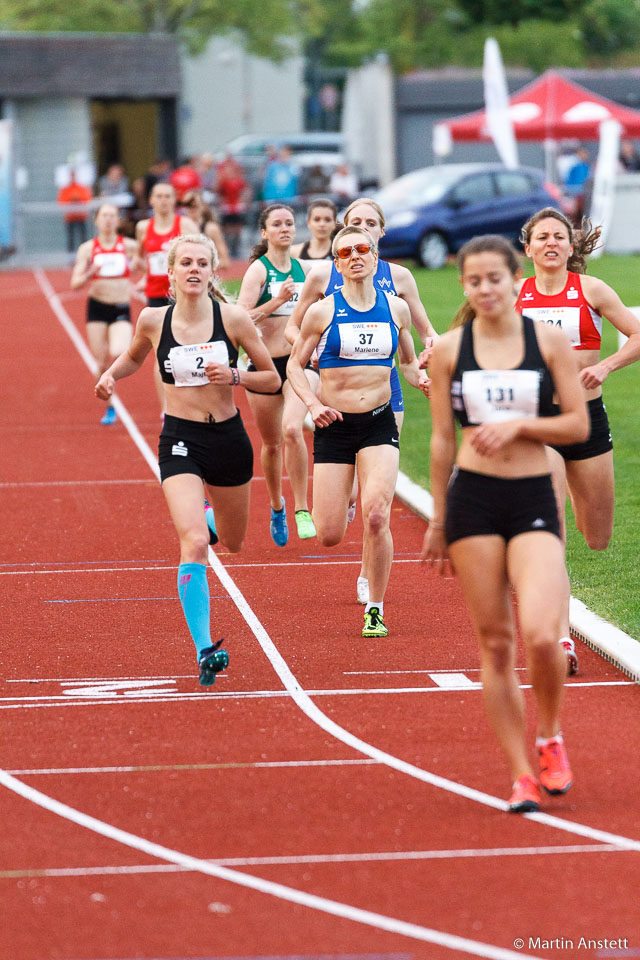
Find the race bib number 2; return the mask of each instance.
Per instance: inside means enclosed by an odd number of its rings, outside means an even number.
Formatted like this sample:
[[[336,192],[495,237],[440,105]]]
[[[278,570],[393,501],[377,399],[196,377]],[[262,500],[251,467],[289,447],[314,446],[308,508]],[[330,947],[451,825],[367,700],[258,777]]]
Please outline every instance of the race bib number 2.
[[[170,350],[167,363],[174,378],[175,385],[179,387],[208,385],[209,381],[206,375],[205,369],[206,363],[213,362],[229,366],[229,360],[228,348],[224,341],[215,341],[201,344],[176,346]]]

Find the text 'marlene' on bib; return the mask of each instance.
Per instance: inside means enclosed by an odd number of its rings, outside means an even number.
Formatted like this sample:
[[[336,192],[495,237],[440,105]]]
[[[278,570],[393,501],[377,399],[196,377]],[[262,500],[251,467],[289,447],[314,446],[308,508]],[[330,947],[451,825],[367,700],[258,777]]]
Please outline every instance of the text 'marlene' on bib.
[[[290,315],[295,307],[299,299],[303,284],[302,282],[296,281],[294,284],[295,289],[290,299],[286,301],[274,311],[274,315]],[[270,297],[275,298],[279,296],[283,285],[283,281],[270,280],[268,289]]]
[[[126,255],[121,252],[109,252],[96,254],[93,262],[99,267],[96,277],[103,278],[122,277],[126,273],[127,263]]]
[[[464,372],[462,376],[462,395],[469,422],[477,425],[488,422],[501,422],[519,418],[532,418],[538,416],[541,378],[540,370],[475,370]]]
[[[543,322],[561,328],[568,337],[573,347],[579,345],[581,341],[580,334],[580,306],[563,306],[531,307],[524,304],[522,310],[523,314],[538,322]]]
[[[373,322],[348,322],[338,324],[340,339],[340,358],[353,360],[364,359],[381,359],[388,360],[393,351],[391,327],[389,323]]]
[[[147,256],[149,274],[155,276],[167,276],[168,272],[168,256],[165,250],[150,252]]]
[[[169,351],[168,360],[175,383],[178,387],[206,385],[210,382],[206,376],[205,367],[208,362],[213,362],[229,366],[229,355],[226,341],[221,340],[192,345],[182,345],[174,347]]]

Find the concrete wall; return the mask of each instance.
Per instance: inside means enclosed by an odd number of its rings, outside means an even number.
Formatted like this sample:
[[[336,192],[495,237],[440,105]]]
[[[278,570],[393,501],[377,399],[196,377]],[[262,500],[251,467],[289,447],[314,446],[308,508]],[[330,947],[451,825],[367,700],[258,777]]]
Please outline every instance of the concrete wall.
[[[70,153],[83,151],[90,157],[92,153],[92,134],[89,102],[85,98],[65,97],[46,98],[38,97],[17,100],[10,104],[7,113],[14,121],[15,141],[14,169],[21,167],[27,171],[29,185],[17,196],[18,202],[27,206],[26,214],[20,217],[17,224],[17,241],[20,248],[34,253],[63,249],[65,244],[62,217],[58,212],[38,212],[37,206],[55,201],[57,190],[54,181],[55,167],[67,163]]]
[[[279,65],[264,59],[248,55],[233,37],[212,38],[204,54],[197,57],[185,57],[183,61],[183,86],[180,131],[181,153],[216,152],[229,140],[241,134],[273,135],[300,132],[303,128],[304,89],[303,84],[303,59],[292,50],[292,56]]]

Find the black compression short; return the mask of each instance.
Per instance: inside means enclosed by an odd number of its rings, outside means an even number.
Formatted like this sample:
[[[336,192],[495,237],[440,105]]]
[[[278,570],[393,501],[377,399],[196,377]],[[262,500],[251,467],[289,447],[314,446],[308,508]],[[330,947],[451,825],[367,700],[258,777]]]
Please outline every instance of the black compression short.
[[[370,446],[389,445],[399,450],[399,437],[396,423],[390,401],[382,406],[363,413],[342,413],[343,420],[336,420],[326,427],[316,427],[314,434],[314,463],[336,463],[355,464],[357,451]]]
[[[130,307],[129,303],[115,304],[108,304],[90,297],[87,302],[87,310],[86,323],[100,322],[110,325],[116,322],[121,321],[131,322]]]
[[[253,473],[253,450],[239,412],[225,421],[209,423],[189,420],[166,415],[162,432],[159,441],[159,463],[161,478],[163,482],[169,477],[181,474],[196,474],[205,482],[213,486],[229,487],[243,485],[251,480]]]
[[[523,533],[540,531],[549,532],[560,537],[560,528],[557,507],[550,474],[518,478],[505,478],[481,474],[455,467],[447,494],[445,533],[448,544],[467,537],[499,535],[506,542]]]

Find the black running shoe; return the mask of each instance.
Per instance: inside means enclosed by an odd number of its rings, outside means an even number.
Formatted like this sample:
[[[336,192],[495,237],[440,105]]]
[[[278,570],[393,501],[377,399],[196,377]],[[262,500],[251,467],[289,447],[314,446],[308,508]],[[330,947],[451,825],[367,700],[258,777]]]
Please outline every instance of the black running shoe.
[[[199,679],[200,685],[206,686],[213,685],[215,681],[215,675],[228,667],[229,661],[229,657],[227,651],[219,648],[224,641],[222,638],[217,644],[203,649],[200,654],[198,662],[199,670]]]

